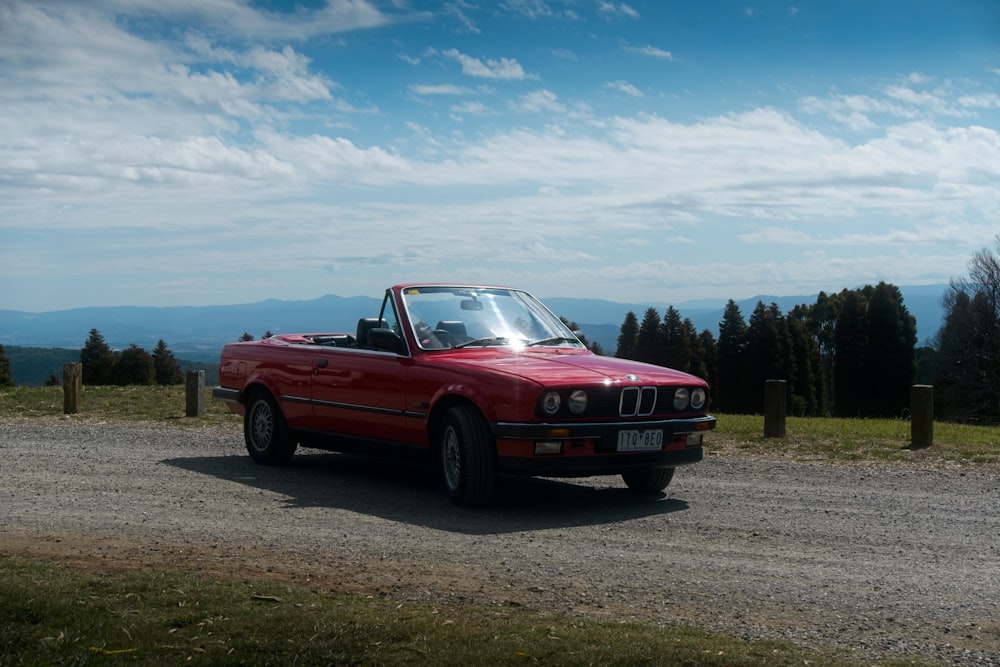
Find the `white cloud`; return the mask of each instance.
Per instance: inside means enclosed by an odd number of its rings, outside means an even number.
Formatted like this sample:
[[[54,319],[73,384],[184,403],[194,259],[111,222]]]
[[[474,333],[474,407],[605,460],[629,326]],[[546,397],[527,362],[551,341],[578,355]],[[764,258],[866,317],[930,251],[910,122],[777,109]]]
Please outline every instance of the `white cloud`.
[[[616,81],[605,83],[605,87],[618,91],[630,96],[637,97],[643,97],[644,93],[640,90],[626,81],[622,80]]]
[[[499,4],[502,9],[521,15],[533,20],[552,19],[579,20],[579,14],[571,7],[554,7],[553,3],[542,0],[505,0]]]
[[[489,111],[485,105],[480,102],[467,102],[465,103],[451,106],[450,110],[452,113],[460,116],[471,115],[479,116],[487,114]]]
[[[977,113],[1000,108],[1000,96],[992,92],[981,92],[970,94],[962,94],[954,82],[946,81],[932,87],[928,87],[933,81],[928,77],[912,73],[902,81],[886,85],[881,95],[834,94],[824,98],[805,96],[799,100],[799,109],[807,113],[825,115],[854,130],[868,130],[879,127],[884,121],[881,117],[904,119],[932,118],[963,119],[975,118]]]
[[[407,88],[415,94],[423,96],[440,95],[460,96],[472,92],[467,88],[450,84],[437,84],[433,85],[419,84],[412,84]]]
[[[598,5],[598,12],[607,16],[623,16],[629,18],[636,19],[640,17],[639,12],[629,5],[625,3],[619,3],[601,0]]]
[[[973,227],[946,223],[939,225],[918,225],[911,228],[901,228],[882,231],[862,231],[842,230],[836,226],[818,227],[812,231],[782,227],[761,227],[736,235],[739,240],[750,245],[771,245],[804,246],[812,248],[827,247],[852,247],[871,248],[877,246],[917,246],[921,245],[937,247],[962,245],[961,236],[976,228],[976,236],[987,237],[991,229],[987,224]]]
[[[673,54],[669,51],[650,45],[646,45],[641,47],[625,47],[626,50],[630,52],[655,58],[671,61],[674,59]]]
[[[464,74],[474,77],[501,80],[521,80],[529,78],[516,59],[503,57],[496,59],[481,60],[461,53],[455,49],[450,49],[443,52],[443,55],[460,63]]]
[[[546,112],[552,112],[561,113],[566,111],[565,106],[558,102],[558,98],[555,93],[548,90],[538,90],[522,95],[516,106],[519,111],[535,113]]]

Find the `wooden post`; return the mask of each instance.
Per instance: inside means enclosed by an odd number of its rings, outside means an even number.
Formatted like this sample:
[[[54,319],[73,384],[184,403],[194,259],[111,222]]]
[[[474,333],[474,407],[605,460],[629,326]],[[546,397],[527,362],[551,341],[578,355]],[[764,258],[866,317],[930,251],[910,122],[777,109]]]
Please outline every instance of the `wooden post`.
[[[912,385],[911,390],[911,448],[925,448],[933,445],[933,385]]]
[[[200,417],[204,415],[205,409],[204,399],[205,377],[204,369],[195,371],[188,371],[186,375],[186,417]]]
[[[767,380],[765,384],[764,433],[764,438],[784,438],[786,433],[787,384],[785,380]]]
[[[77,414],[81,412],[82,406],[82,362],[76,362],[64,364],[63,371],[64,409],[64,414]]]

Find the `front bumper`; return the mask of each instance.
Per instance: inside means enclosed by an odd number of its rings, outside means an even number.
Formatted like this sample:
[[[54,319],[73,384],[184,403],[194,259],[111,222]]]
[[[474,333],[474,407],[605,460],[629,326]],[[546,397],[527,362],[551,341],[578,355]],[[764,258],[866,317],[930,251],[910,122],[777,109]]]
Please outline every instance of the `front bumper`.
[[[491,425],[496,439],[499,469],[506,473],[559,477],[571,477],[616,474],[639,470],[681,466],[695,463],[704,459],[701,439],[697,438],[697,444],[688,444],[688,435],[708,432],[716,427],[716,418],[709,416],[691,418],[651,421],[583,423],[547,423],[535,424],[500,422]],[[663,430],[664,448],[650,451],[617,451],[618,433],[623,430]],[[542,441],[562,443],[559,454],[535,454],[535,443]]]
[[[498,439],[529,440],[560,439],[564,440],[579,439],[598,439],[604,442],[614,442],[619,431],[628,429],[643,430],[659,429],[664,431],[665,437],[671,440],[673,436],[710,431],[716,427],[717,419],[707,415],[702,417],[651,421],[610,422],[588,423],[525,423],[497,422],[492,425],[494,437]],[[599,451],[606,450],[602,446]]]

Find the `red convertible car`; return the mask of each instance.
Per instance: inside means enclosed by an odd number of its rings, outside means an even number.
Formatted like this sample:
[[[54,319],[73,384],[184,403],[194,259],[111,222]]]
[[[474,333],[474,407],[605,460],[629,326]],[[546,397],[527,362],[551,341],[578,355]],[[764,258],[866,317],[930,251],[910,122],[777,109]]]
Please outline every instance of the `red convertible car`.
[[[225,346],[220,358],[220,384],[212,393],[244,418],[245,441],[250,456],[260,464],[277,465],[288,462],[299,444],[326,450],[375,454],[414,453],[437,460],[448,495],[459,505],[477,505],[491,500],[497,473],[560,477],[620,474],[628,488],[644,492],[662,491],[671,481],[675,467],[701,461],[703,433],[715,427],[716,419],[707,414],[708,387],[702,379],[668,368],[593,354],[555,314],[526,292],[505,287],[406,283],[387,289],[378,317],[361,319],[354,333],[285,334]]]

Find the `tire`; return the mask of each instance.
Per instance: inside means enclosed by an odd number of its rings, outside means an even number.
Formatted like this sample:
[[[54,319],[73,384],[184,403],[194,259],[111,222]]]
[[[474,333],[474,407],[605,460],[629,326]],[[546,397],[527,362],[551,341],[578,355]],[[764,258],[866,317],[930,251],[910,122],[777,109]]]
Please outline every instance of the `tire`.
[[[275,466],[286,464],[291,459],[298,445],[291,437],[285,419],[272,395],[265,391],[259,391],[251,395],[246,406],[244,424],[244,433],[247,450],[251,458],[257,463]]]
[[[475,506],[488,503],[493,498],[496,475],[495,442],[487,424],[479,412],[470,406],[453,407],[445,414],[439,434],[439,459],[443,481],[449,498],[456,504],[462,506]]]
[[[629,489],[636,492],[647,493],[661,492],[671,483],[675,469],[671,467],[633,471],[622,474],[622,478]]]

